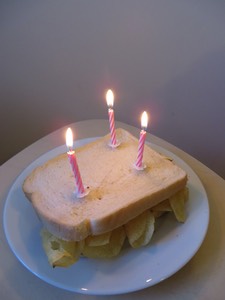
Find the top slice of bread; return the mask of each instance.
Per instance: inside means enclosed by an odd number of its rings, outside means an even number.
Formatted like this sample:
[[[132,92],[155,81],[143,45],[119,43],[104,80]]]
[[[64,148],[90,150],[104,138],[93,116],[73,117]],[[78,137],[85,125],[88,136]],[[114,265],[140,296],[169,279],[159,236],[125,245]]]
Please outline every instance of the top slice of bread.
[[[109,135],[101,138],[76,150],[76,156],[84,186],[88,187],[89,194],[82,198],[77,198],[75,192],[75,182],[71,167],[66,153],[58,156],[38,167],[25,179],[23,186],[24,192],[31,202],[36,212],[46,229],[56,236],[66,240],[81,240],[90,235],[97,235],[114,229],[126,223],[147,209],[152,207],[174,194],[185,186],[187,181],[187,176],[186,172],[163,156],[153,150],[147,145],[145,145],[143,160],[147,167],[142,171],[138,171],[133,167],[137,157],[138,141],[139,140],[123,129],[117,129],[116,133],[117,137],[121,144],[118,148],[112,149],[108,144],[110,139]]]

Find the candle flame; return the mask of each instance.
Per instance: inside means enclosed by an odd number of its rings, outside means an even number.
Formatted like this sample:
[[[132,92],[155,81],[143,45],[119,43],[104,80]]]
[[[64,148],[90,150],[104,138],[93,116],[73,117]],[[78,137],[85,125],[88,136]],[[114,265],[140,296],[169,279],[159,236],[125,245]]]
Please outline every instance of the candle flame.
[[[106,94],[106,98],[107,104],[109,108],[112,108],[114,103],[114,95],[112,91],[112,90],[109,89]]]
[[[73,134],[71,128],[68,128],[66,132],[66,144],[69,149],[72,149],[73,145]]]
[[[141,126],[143,130],[146,130],[148,125],[148,115],[146,111],[145,110],[142,114],[141,119]]]

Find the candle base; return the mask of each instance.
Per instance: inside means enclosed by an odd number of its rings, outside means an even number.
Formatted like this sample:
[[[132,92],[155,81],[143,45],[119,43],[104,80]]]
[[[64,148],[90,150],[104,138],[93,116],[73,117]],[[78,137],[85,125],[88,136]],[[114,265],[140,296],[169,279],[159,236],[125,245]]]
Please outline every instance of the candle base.
[[[86,187],[83,193],[81,193],[77,191],[74,192],[74,193],[77,199],[78,198],[83,198],[89,194],[89,189],[87,188]]]
[[[112,148],[116,148],[120,146],[119,145],[122,143],[118,141],[117,140],[116,144],[112,144],[111,141],[107,144]]]
[[[143,171],[147,166],[146,165],[142,163],[142,165],[140,167],[135,164],[133,164],[134,168],[139,171]]]

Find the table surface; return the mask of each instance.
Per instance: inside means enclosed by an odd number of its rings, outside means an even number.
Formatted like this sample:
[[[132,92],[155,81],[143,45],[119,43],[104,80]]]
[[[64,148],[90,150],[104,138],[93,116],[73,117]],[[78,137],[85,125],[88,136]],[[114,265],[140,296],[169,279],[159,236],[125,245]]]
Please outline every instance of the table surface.
[[[182,269],[172,276],[164,281],[152,287],[136,292],[128,294],[108,296],[101,296],[101,299],[139,299],[205,299],[225,299],[225,291],[224,287],[225,277],[225,181],[204,165],[186,153],[161,139],[149,134],[146,139],[172,152],[186,162],[200,178],[208,195],[210,211],[210,219],[208,231],[205,240],[197,253]],[[50,299],[62,299],[66,300],[73,299],[97,299],[100,297],[80,294],[69,292],[52,286],[46,283],[28,271],[16,258],[11,251],[7,243],[2,225],[0,229],[0,299]],[[22,151],[8,161],[0,167],[0,208],[3,221],[3,210],[7,194],[12,184],[18,175],[22,172],[24,168],[41,155],[52,149],[65,143],[65,134],[66,128],[62,128],[39,140]],[[100,136],[104,135],[108,133],[108,120],[88,120],[68,125],[74,130],[77,139]],[[116,126],[126,129],[138,137],[140,129],[128,125],[117,121]]]

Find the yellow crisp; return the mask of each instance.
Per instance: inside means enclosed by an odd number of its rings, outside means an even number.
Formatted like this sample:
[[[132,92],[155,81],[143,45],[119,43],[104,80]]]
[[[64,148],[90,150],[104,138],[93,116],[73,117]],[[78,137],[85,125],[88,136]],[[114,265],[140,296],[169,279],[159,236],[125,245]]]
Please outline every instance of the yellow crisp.
[[[111,232],[108,232],[100,235],[94,236],[88,236],[85,240],[85,244],[88,246],[99,246],[108,244],[110,240],[111,234]]]
[[[186,218],[185,205],[186,200],[187,202],[188,196],[188,188],[185,188],[173,196],[169,198],[169,200],[171,207],[178,222],[185,222]]]
[[[56,267],[56,266],[63,267],[67,267],[71,265],[77,261],[79,259],[81,250],[78,242],[70,242],[59,239],[47,231],[48,230],[43,229],[41,232],[42,241],[43,247],[47,256],[49,262],[51,266]]]
[[[126,235],[123,226],[112,231],[110,239],[108,244],[103,245],[99,246],[88,246],[85,241],[85,244],[82,252],[84,256],[91,258],[110,258],[118,255],[120,252],[124,243]]]
[[[150,210],[147,210],[134,219],[125,224],[125,229],[128,240],[130,244],[133,248],[139,248],[139,247],[147,245],[149,243],[154,232],[154,227],[155,219],[153,213],[150,212]]]

